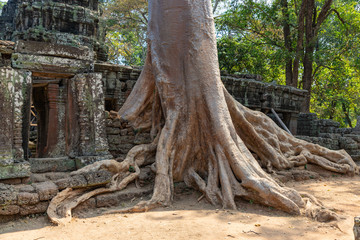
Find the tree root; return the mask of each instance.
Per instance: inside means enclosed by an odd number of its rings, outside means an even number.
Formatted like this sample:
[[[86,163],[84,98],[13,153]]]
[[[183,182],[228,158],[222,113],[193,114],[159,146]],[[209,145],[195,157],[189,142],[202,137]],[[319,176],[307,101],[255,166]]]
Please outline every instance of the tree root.
[[[93,190],[85,189],[77,189],[67,188],[55,196],[51,201],[47,211],[48,216],[52,222],[58,225],[63,225],[71,221],[71,210],[73,209],[81,203],[96,195],[123,190],[127,185],[135,180],[140,175],[140,168],[147,159],[155,154],[158,138],[156,138],[152,143],[135,146],[128,154],[124,161],[120,163],[114,160],[106,160],[94,163],[72,173],[74,175],[86,172],[93,172],[101,169],[105,169],[114,174],[108,186],[99,188]]]
[[[321,203],[309,195],[300,194],[296,190],[281,186],[264,171],[283,170],[312,163],[334,172],[352,175],[359,173],[359,169],[348,154],[344,151],[334,151],[295,138],[278,127],[272,120],[262,113],[250,110],[234,100],[222,84],[218,67],[215,31],[214,27],[210,0],[204,1],[160,1],[149,1],[149,35],[148,52],[144,68],[132,92],[119,112],[120,116],[136,128],[151,129],[151,134],[158,137],[154,144],[135,146],[128,154],[124,162],[108,161],[97,163],[78,171],[86,171],[104,168],[115,174],[109,186],[88,192],[79,197],[83,190],[67,189],[52,200],[49,209],[49,216],[56,222],[68,221],[73,207],[92,196],[105,192],[121,190],[138,176],[146,154],[155,154],[156,174],[154,190],[151,200],[139,203],[135,206],[118,212],[133,212],[146,211],[158,206],[167,206],[171,204],[174,190],[173,181],[183,181],[189,186],[199,190],[210,203],[216,205],[221,204],[224,208],[237,209],[235,197],[249,199],[297,215],[303,213],[320,221],[336,219],[335,215],[324,208]],[[135,169],[135,173],[129,172],[130,166]]]

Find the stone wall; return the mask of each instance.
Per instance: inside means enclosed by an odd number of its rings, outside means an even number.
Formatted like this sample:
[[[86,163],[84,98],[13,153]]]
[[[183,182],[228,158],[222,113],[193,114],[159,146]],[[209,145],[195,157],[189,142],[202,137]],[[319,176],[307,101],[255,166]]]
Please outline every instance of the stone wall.
[[[75,189],[98,186],[102,186],[110,182],[112,174],[105,170],[101,170],[96,172],[90,172],[79,174],[73,176],[69,174],[58,174],[52,173],[33,175],[27,184],[11,185],[0,183],[0,223],[8,221],[15,218],[32,214],[45,213],[49,205],[51,199],[60,191],[68,187]],[[152,190],[152,180],[154,176],[149,167],[144,167],[139,177],[139,184],[144,185],[142,188],[137,188],[132,184],[122,191],[118,192],[99,195],[91,198],[74,209],[75,213],[80,210],[90,208],[116,206],[125,201],[151,194]]]
[[[150,133],[148,132],[144,132],[137,130],[133,128],[126,122],[121,120],[116,112],[112,111],[110,112],[106,112],[107,119],[106,120],[106,131],[108,139],[109,149],[110,153],[116,158],[124,159],[129,150],[136,145],[149,143],[151,142]]]
[[[340,124],[334,121],[330,120],[318,119],[314,113],[310,114],[299,114],[297,137],[304,140],[335,150],[343,149],[348,152],[355,161],[360,161],[360,133],[357,129],[360,125],[359,117],[357,125],[354,129],[350,128],[340,128]]]
[[[238,101],[249,108],[267,113],[272,109],[276,111],[290,130],[295,134],[297,129],[296,121],[300,110],[300,107],[305,98],[306,91],[290,87],[261,82],[261,78],[257,75],[244,74],[240,75],[228,75],[224,74],[221,78],[225,86],[231,95]],[[105,109],[109,111],[111,110],[118,111],[121,107],[130,93],[133,87],[141,73],[141,69],[105,63],[96,63],[94,67],[95,72],[101,72],[103,77],[104,90],[105,94]]]

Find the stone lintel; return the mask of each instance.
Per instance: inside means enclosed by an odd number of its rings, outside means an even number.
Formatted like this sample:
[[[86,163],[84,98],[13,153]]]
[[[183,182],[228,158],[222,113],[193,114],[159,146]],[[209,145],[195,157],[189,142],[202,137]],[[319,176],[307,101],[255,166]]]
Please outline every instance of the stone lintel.
[[[74,159],[71,159],[67,157],[60,157],[58,158],[30,158],[29,160],[31,167],[31,172],[35,173],[56,172],[63,172],[76,170],[76,167]]]
[[[30,170],[30,165],[28,162],[25,162],[21,163],[15,163],[8,165],[0,165],[0,180],[7,179],[20,178],[29,177],[31,173]]]
[[[109,155],[91,156],[86,156],[76,157],[75,160],[76,165],[77,169],[79,169],[83,167],[98,161],[105,160],[110,160],[115,158],[113,156],[109,154]]]
[[[35,55],[52,56],[64,58],[75,59],[90,61],[94,61],[95,53],[87,47],[76,47],[45,42],[27,41],[17,41],[15,48],[15,52],[19,53]]]
[[[0,53],[3,54],[12,54],[14,51],[14,47],[15,43],[10,41],[6,41],[0,40]]]
[[[134,69],[132,67],[119,65],[107,63],[96,63],[95,62],[94,67],[95,72],[112,71],[110,72],[129,72],[129,73],[133,71]]]
[[[91,61],[87,61],[74,59],[63,58],[50,56],[44,56],[25,54],[17,53],[12,54],[12,64],[13,68],[24,69],[31,71],[34,73],[50,73],[71,74],[80,73],[89,71],[92,67]]]

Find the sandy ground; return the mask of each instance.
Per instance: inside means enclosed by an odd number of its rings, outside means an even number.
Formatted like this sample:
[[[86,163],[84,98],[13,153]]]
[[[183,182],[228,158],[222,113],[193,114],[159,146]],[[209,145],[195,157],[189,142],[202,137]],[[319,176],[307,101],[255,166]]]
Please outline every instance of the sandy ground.
[[[334,209],[341,217],[341,221],[336,224],[332,223],[319,223],[305,217],[295,217],[273,209],[248,202],[242,201],[238,202],[239,211],[230,211],[218,209],[210,205],[204,200],[197,202],[200,193],[189,191],[176,194],[173,207],[159,209],[144,213],[99,215],[104,211],[110,209],[102,209],[90,210],[80,213],[67,226],[55,226],[50,224],[46,216],[38,216],[34,218],[26,218],[0,225],[0,240],[7,240],[14,239],[18,240],[63,239],[139,239],[169,239],[173,240],[182,239],[240,239],[245,240],[249,239],[304,240],[336,240],[350,240],[354,239],[352,231],[354,216],[360,215],[360,177],[348,178],[333,177],[327,179],[288,183],[287,185],[301,191],[306,191],[313,194],[328,207]],[[130,204],[125,202],[122,206]]]

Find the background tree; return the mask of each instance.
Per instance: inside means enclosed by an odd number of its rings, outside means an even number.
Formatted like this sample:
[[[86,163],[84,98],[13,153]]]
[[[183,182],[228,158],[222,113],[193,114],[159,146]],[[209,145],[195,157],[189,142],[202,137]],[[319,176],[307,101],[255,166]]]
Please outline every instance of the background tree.
[[[262,73],[266,81],[273,81],[275,76],[278,83],[286,83],[286,85],[302,88],[311,91],[319,81],[326,81],[325,73],[334,68],[327,68],[335,55],[342,61],[349,61],[348,67],[352,70],[337,68],[338,76],[342,75],[346,78],[354,79],[354,73],[359,72],[358,64],[354,64],[357,58],[354,54],[359,52],[359,45],[354,42],[358,40],[359,31],[358,26],[359,2],[350,0],[339,0],[335,2],[328,0],[309,0],[276,0],[272,2],[248,0],[238,1],[234,0],[225,14],[216,19],[217,27],[220,32],[219,51],[220,69],[231,71],[249,71]],[[258,67],[248,66],[242,63],[230,62],[228,56],[245,53],[246,59],[251,59],[251,62],[259,62]],[[238,48],[225,48],[224,43],[237,41],[237,44],[230,44]],[[303,111],[309,111],[309,95]],[[281,77],[276,77],[272,71],[274,68]],[[249,45],[252,46],[252,51],[245,52]],[[319,98],[316,93],[311,95],[313,99]],[[267,74],[263,69],[270,69]],[[236,59],[243,59],[239,55]],[[314,104],[311,109],[315,109]],[[352,72],[351,76],[347,75]]]
[[[106,22],[107,33],[106,38],[106,42],[109,52],[109,61],[119,64],[143,66],[146,53],[146,37],[147,39],[146,31],[148,22],[147,15],[147,0],[108,0],[103,3],[104,15]]]

